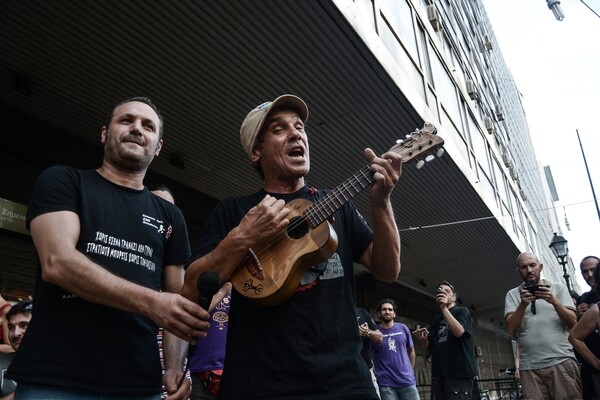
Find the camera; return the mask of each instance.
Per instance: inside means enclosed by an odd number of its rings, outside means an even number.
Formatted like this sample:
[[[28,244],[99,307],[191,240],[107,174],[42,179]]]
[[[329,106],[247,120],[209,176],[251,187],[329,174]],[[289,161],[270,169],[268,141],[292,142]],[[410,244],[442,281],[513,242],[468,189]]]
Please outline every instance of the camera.
[[[532,295],[535,295],[535,292],[540,289],[538,288],[545,287],[549,287],[549,285],[531,285],[529,286],[525,286],[524,289],[529,291]]]
[[[442,287],[438,287],[436,293],[445,293],[444,289]]]

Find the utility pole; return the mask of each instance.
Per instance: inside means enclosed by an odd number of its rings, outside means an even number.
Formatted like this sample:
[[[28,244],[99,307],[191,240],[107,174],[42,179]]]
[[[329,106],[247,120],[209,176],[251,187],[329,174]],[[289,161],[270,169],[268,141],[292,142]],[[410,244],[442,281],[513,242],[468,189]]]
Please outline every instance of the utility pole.
[[[580,138],[580,136],[577,128],[576,131],[581,150],[586,170],[590,184],[591,189],[599,220],[600,222],[600,210],[596,196],[593,184],[588,166],[586,158]]]

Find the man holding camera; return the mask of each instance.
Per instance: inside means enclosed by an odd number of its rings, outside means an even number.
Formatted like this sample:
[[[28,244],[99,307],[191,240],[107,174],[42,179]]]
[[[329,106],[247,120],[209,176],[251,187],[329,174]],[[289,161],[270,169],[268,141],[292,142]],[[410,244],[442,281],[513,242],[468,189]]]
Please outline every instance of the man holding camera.
[[[568,340],[568,332],[576,323],[575,309],[568,290],[564,284],[557,282],[549,282],[540,277],[544,266],[533,252],[524,252],[517,257],[517,271],[525,283],[508,291],[505,301],[505,325],[508,332],[517,338],[520,355],[520,375],[524,399],[582,399],[581,379],[578,365],[571,345]]]
[[[436,294],[436,301],[440,308],[441,314],[435,317],[430,327],[430,332],[425,328],[416,329],[412,335],[431,356],[432,360],[432,391],[431,400],[479,399],[479,391],[476,378],[477,374],[477,367],[474,348],[474,340],[472,330],[472,318],[468,308],[456,305],[457,295],[453,286],[445,280],[438,287]]]

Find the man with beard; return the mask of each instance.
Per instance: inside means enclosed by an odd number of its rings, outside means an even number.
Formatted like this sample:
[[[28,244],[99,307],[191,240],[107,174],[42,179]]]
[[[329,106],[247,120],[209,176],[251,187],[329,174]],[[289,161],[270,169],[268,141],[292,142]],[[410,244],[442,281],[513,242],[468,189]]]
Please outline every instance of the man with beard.
[[[18,382],[16,397],[24,400],[53,398],[68,399],[159,399],[163,380],[171,399],[188,399],[191,385],[182,378],[186,344],[182,339],[205,336],[209,314],[199,306],[178,294],[183,281],[183,264],[190,254],[186,224],[180,209],[151,193],[142,183],[152,159],[159,155],[162,145],[163,121],[155,105],[147,98],[138,97],[125,100],[114,108],[101,132],[101,142],[104,146],[103,164],[97,170],[80,170],[64,166],[51,167],[42,173],[36,182],[28,210],[27,223],[39,256],[34,301],[36,315],[8,371],[8,376]],[[162,378],[156,334],[159,326],[170,332],[164,338],[166,372]]]
[[[576,324],[575,308],[566,286],[559,282],[550,282],[542,278],[543,265],[533,252],[524,252],[517,257],[517,271],[523,280],[522,284],[507,293],[505,301],[505,322],[507,331],[516,337],[519,348],[520,363],[519,367],[524,399],[582,399],[582,393],[579,367],[568,339],[569,330]]]
[[[453,286],[448,281],[443,281],[439,284],[436,294],[436,301],[440,309],[441,313],[435,317],[430,327],[430,331],[426,328],[421,328],[414,331],[413,336],[420,342],[423,349],[427,351],[432,360],[432,387],[431,400],[475,400],[479,399],[479,390],[476,378],[478,374],[475,353],[474,341],[472,329],[472,319],[469,309],[456,305],[457,294]]]
[[[380,319],[379,329],[383,339],[380,344],[370,344],[374,354],[375,369],[381,400],[420,400],[413,368],[414,370],[416,355],[410,331],[406,325],[395,321],[397,307],[395,302],[391,299],[382,299],[376,308]]]
[[[594,279],[594,273],[600,260],[597,256],[585,256],[580,263],[580,268],[582,276],[586,282],[591,288],[591,290],[581,295],[577,300],[577,319],[579,320],[583,314],[591,306],[595,304],[600,300],[596,292],[596,283]],[[576,355],[581,364],[581,371],[583,395],[583,400],[592,400],[595,395],[591,378],[591,373],[596,370],[582,357],[576,351]],[[600,354],[600,336],[595,331],[585,339],[586,345],[591,349],[594,354]],[[599,392],[596,397],[600,396]]]

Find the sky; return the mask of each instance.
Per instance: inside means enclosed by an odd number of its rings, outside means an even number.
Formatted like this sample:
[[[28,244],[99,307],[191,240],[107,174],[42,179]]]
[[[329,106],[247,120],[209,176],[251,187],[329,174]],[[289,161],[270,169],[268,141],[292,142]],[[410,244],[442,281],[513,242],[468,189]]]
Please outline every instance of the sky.
[[[555,204],[557,213],[563,224],[563,235],[568,242],[569,252],[577,271],[576,278],[582,292],[590,290],[579,272],[579,263],[584,256],[591,255],[600,256],[600,219],[591,187],[596,191],[596,198],[600,198],[600,55],[600,19],[585,4],[600,15],[600,0],[562,0],[561,4],[565,17],[563,21],[556,20],[544,0],[482,0],[506,63],[510,69],[522,99],[538,162],[542,166],[550,166],[559,198]],[[590,184],[577,134],[578,130],[591,178]],[[570,227],[564,226],[565,214]]]

